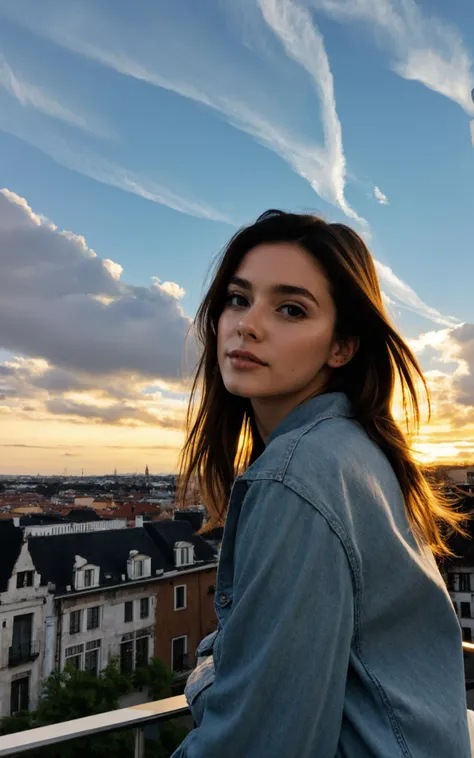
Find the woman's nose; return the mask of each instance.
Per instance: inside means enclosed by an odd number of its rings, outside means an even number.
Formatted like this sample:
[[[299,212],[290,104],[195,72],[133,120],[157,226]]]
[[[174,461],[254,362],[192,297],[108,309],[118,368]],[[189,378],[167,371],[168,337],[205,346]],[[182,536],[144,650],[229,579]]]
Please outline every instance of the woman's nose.
[[[246,312],[245,316],[242,317],[238,324],[237,329],[239,336],[257,341],[262,338],[263,330],[261,320],[252,310]]]

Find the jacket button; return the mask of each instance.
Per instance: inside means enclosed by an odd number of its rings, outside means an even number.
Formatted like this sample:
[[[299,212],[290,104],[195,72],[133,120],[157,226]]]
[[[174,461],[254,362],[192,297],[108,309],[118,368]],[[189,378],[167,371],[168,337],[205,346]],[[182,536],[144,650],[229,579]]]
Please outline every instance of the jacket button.
[[[219,598],[222,605],[226,604],[228,602],[228,598],[226,594],[225,593],[221,593]]]

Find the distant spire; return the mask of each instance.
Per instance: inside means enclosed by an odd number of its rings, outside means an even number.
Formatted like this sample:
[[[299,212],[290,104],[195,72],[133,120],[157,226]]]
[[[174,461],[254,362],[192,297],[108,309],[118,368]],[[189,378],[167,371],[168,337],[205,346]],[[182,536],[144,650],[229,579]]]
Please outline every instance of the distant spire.
[[[146,465],[145,472],[145,476],[148,480],[149,476],[149,469],[148,465]]]
[[[114,476],[116,479],[117,475],[117,468],[115,468],[114,471]]]

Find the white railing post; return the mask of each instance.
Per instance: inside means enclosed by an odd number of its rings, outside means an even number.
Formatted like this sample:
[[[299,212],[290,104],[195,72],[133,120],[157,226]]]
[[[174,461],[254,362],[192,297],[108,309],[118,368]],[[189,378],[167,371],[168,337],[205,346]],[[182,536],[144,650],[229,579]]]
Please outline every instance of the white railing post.
[[[144,729],[139,727],[134,730],[135,735],[134,758],[145,758],[145,746],[144,733]]]

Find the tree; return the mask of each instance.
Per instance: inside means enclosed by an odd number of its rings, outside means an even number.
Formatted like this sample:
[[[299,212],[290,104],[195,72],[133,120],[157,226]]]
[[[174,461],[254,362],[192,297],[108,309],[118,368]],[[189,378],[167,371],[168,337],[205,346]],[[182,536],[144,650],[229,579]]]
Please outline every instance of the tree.
[[[134,684],[137,689],[148,689],[150,695],[153,700],[159,700],[171,696],[172,692],[171,687],[173,679],[173,674],[171,670],[160,658],[153,658],[147,666],[137,669],[134,676]]]
[[[154,658],[148,666],[137,670],[133,678],[123,675],[120,671],[117,659],[113,660],[98,676],[91,672],[80,671],[69,665],[63,672],[54,671],[44,682],[40,701],[36,711],[20,713],[2,720],[0,724],[0,734],[6,734],[92,715],[117,709],[119,697],[130,692],[136,687],[147,688],[154,700],[166,697],[171,693],[172,672],[160,659]],[[84,738],[32,751],[28,754],[33,758],[92,758],[107,754],[115,758],[133,758],[134,732],[125,731]],[[146,741],[146,751],[155,758],[168,758],[184,738],[186,730],[171,722],[160,725],[157,738]]]

